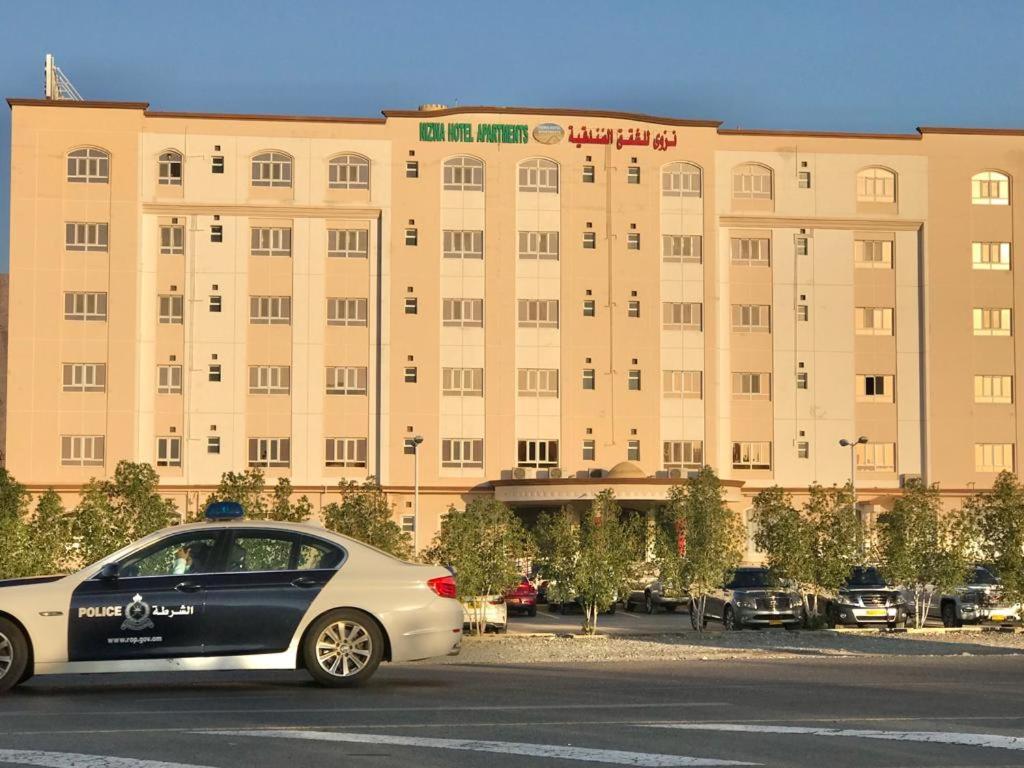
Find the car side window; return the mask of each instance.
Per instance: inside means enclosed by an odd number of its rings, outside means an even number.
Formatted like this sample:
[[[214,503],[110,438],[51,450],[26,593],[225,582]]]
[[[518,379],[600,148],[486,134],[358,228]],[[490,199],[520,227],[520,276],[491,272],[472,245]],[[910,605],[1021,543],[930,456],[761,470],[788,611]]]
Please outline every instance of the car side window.
[[[300,570],[326,570],[338,568],[344,557],[344,553],[340,548],[319,540],[306,537],[303,537],[300,544],[296,568]]]
[[[211,567],[217,541],[217,534],[208,531],[173,536],[156,543],[122,561],[118,570],[120,576],[128,578],[195,574],[208,572]]]
[[[228,548],[224,571],[229,572],[250,572],[291,570],[293,548],[297,545],[296,537],[284,532],[262,531],[236,531]]]

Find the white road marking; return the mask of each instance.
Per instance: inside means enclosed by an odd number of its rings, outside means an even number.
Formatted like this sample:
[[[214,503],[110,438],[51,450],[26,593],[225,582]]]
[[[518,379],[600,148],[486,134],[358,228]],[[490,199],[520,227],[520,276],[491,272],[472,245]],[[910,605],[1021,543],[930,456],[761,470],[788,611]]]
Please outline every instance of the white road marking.
[[[318,741],[390,745],[504,754],[658,768],[669,768],[689,766],[751,766],[760,764],[708,758],[701,758],[679,755],[648,753],[554,745],[479,740],[430,738],[346,732],[342,733],[332,732],[292,730],[236,730],[214,731],[207,730],[196,733],[230,736],[268,737]]]
[[[37,766],[44,768],[205,768],[201,766],[180,763],[88,754],[25,750],[0,749],[0,763],[7,764]]]
[[[730,724],[710,723],[651,723],[644,727],[690,730],[702,730],[755,733],[794,734],[847,737],[971,746],[1024,751],[1024,737],[977,733],[966,733],[931,731],[892,731],[857,729],[846,729],[788,726],[753,725],[734,723]]]

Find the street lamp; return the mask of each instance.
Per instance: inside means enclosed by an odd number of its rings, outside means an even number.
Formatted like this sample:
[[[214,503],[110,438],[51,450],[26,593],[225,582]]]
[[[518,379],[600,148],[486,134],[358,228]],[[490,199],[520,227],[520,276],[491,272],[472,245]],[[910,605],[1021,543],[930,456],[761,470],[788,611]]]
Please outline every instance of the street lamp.
[[[857,510],[857,499],[855,473],[855,464],[856,446],[869,443],[867,436],[860,436],[854,440],[849,440],[844,438],[839,440],[839,446],[850,448],[851,471],[850,480],[853,503],[853,509],[856,514]]]
[[[418,464],[418,449],[425,439],[420,435],[416,435],[411,439],[414,458],[414,529],[413,533],[414,545],[414,551],[418,550],[419,511],[419,487]]]

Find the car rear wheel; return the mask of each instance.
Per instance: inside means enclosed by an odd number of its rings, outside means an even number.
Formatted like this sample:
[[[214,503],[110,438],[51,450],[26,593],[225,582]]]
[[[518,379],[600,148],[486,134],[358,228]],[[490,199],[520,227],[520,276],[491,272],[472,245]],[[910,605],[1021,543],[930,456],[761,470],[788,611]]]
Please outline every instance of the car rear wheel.
[[[947,628],[956,628],[962,626],[958,619],[955,602],[949,601],[942,604],[941,609],[941,614],[943,626]]]
[[[650,593],[646,593],[644,603],[644,610],[648,615],[653,614],[655,608],[652,596]]]
[[[696,614],[693,606],[691,604],[690,611],[690,620],[691,626],[694,630],[698,630],[698,624]],[[707,628],[708,620],[706,613],[703,618],[702,625],[703,628]]]
[[[734,610],[731,606],[726,606],[723,613],[723,626],[728,631],[738,631],[742,629],[742,625],[736,618]]]
[[[28,677],[26,673],[29,654],[27,641],[21,629],[11,621],[0,618],[0,693],[10,690]]]
[[[628,612],[633,612],[635,607],[635,606],[630,600],[628,596],[623,599],[623,603],[624,609]]]
[[[384,647],[383,634],[375,621],[360,611],[349,609],[340,609],[328,613],[315,621],[306,635],[303,647],[303,656],[307,670],[316,681],[322,685],[334,687],[352,687],[364,684],[373,674],[382,660]]]

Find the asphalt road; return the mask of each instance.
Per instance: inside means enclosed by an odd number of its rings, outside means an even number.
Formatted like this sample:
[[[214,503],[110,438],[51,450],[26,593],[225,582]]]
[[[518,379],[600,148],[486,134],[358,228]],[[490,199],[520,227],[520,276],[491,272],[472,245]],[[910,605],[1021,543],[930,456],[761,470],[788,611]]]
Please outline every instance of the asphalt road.
[[[515,666],[406,665],[383,667],[369,687],[349,692],[314,687],[302,673],[264,673],[37,678],[0,700],[0,765],[41,765],[56,768],[168,768],[167,763],[224,768],[328,766],[395,766],[525,768],[533,766],[608,765],[659,766],[755,764],[774,766],[884,767],[1024,765],[1024,665],[1018,656],[818,659]]]

